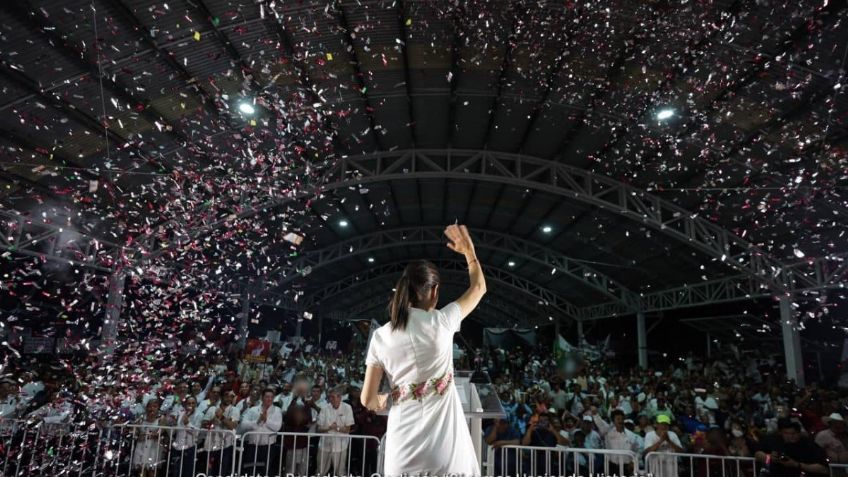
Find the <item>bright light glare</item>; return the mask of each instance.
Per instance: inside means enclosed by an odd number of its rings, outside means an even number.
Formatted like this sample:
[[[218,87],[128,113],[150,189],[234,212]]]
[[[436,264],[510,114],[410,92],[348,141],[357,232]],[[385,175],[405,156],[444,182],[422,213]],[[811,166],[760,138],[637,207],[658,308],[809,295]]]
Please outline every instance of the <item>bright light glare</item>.
[[[242,113],[247,115],[251,115],[255,113],[255,109],[253,105],[247,102],[243,102],[239,104],[239,109]]]
[[[552,231],[552,227],[550,226],[544,226],[542,229],[543,232],[546,233],[550,233]]]
[[[346,227],[348,226],[348,222],[345,220],[341,220],[340,219],[339,224],[342,227]]]
[[[674,114],[674,110],[670,109],[664,109],[660,111],[659,111],[657,115],[657,119],[662,120],[664,120],[670,118],[675,115]]]

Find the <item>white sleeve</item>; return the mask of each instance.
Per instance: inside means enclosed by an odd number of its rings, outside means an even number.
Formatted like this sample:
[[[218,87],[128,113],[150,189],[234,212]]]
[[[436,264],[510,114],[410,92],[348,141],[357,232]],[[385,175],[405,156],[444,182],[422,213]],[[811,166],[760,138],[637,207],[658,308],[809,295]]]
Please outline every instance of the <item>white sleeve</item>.
[[[238,432],[243,433],[256,430],[258,426],[257,426],[256,422],[258,419],[258,413],[253,413],[250,411],[254,408],[250,408],[244,412],[241,417],[241,420],[238,427]]]
[[[440,315],[439,317],[441,324],[453,333],[459,332],[462,319],[461,312],[461,308],[456,302],[452,302],[439,310]]]
[[[677,446],[682,448],[683,447],[676,433],[670,432],[669,431],[669,436],[672,442]]]
[[[644,446],[646,449],[654,445],[658,440],[658,436],[656,433],[650,432],[652,433],[647,433],[644,439]]]
[[[264,426],[266,430],[272,432],[276,432],[280,431],[283,422],[282,417],[282,412],[276,407],[276,411],[270,412],[270,415],[268,416]]]
[[[377,366],[382,368],[384,367],[378,355],[378,350],[379,346],[378,344],[379,338],[377,335],[376,330],[371,339],[365,361],[366,366]]]

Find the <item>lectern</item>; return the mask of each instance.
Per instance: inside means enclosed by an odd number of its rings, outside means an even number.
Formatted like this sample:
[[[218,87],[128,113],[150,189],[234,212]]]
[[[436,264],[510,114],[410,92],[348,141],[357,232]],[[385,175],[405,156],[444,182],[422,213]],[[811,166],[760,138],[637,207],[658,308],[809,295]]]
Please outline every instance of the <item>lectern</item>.
[[[498,395],[487,373],[480,371],[467,371],[461,370],[455,372],[455,384],[461,400],[464,413],[468,423],[478,462],[483,470],[482,453],[483,436],[482,431],[482,419],[506,419],[506,414]]]

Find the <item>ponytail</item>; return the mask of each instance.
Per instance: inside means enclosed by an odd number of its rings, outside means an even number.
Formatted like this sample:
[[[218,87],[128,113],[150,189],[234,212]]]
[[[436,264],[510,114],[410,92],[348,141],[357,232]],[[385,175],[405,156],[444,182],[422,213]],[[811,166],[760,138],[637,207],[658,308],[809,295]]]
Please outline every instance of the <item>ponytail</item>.
[[[408,323],[410,307],[435,306],[435,303],[429,303],[430,294],[433,288],[439,286],[440,280],[437,268],[432,263],[421,260],[408,264],[396,285],[394,294],[389,304],[388,309],[391,320],[392,331],[399,330],[405,330]]]
[[[405,271],[402,276],[398,281],[396,285],[394,294],[389,305],[389,312],[391,320],[391,326],[393,331],[398,329],[405,330],[409,318],[410,298],[410,281]]]

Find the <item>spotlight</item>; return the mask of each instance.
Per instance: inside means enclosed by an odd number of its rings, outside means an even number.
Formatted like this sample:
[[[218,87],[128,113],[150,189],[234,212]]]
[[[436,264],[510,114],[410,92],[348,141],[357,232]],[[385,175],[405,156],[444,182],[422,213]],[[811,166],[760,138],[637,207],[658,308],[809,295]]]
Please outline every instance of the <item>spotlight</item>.
[[[343,227],[347,227],[349,225],[348,221],[344,220],[340,220],[339,222],[339,226],[345,228]]]
[[[509,267],[513,267],[517,264],[513,261],[509,261],[508,264]]]
[[[552,227],[547,225],[542,227],[542,231],[545,233],[551,233],[552,231]]]
[[[255,109],[253,105],[251,103],[247,102],[241,102],[239,105],[239,109],[243,114],[248,115],[252,115],[255,113]]]
[[[675,114],[673,109],[663,109],[658,112],[656,116],[658,120],[663,120],[671,118]]]
[[[376,260],[372,257],[369,257],[368,260],[369,263],[372,263]]]

